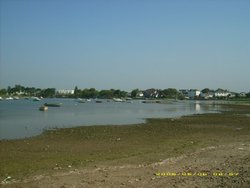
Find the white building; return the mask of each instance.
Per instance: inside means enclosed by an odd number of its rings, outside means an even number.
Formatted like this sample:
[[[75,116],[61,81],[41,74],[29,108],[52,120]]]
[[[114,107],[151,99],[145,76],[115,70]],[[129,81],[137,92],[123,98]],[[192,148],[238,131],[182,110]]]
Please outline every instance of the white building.
[[[215,97],[226,97],[230,96],[231,93],[225,90],[219,89],[215,91],[214,94]]]
[[[136,96],[137,97],[141,97],[139,98],[144,97],[144,95],[142,91],[139,91]]]
[[[138,99],[140,98],[144,98],[144,94],[143,91],[137,91],[135,96],[134,97]],[[132,96],[132,93],[131,94]]]
[[[65,95],[70,94],[74,94],[74,90],[62,89],[56,91],[58,92],[56,93],[61,94],[67,94]]]
[[[202,93],[201,91],[200,97],[204,98],[205,99],[210,99],[214,97],[214,92]]]
[[[178,91],[185,97],[188,98],[188,91],[190,90],[186,89],[182,89]]]
[[[184,97],[193,99],[200,96],[201,93],[202,92],[196,89],[181,89],[183,90],[179,90],[180,92]]]
[[[22,95],[26,94],[26,93],[22,91],[17,91],[19,92],[14,92],[18,95]]]
[[[192,89],[188,91],[187,96],[187,97],[192,98],[199,97],[201,93],[202,92],[196,89]]]

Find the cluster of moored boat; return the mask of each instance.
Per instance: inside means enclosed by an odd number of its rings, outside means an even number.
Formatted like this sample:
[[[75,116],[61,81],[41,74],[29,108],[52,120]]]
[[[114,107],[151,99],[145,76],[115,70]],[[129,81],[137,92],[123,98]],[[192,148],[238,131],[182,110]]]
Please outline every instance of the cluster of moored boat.
[[[47,111],[49,107],[59,107],[63,104],[61,103],[44,103],[43,105],[39,107],[39,110],[42,111]],[[113,98],[112,101],[115,102],[128,102],[132,103],[131,98],[122,99],[120,98]],[[26,98],[21,98],[23,99],[29,100],[30,99],[34,101],[39,101],[44,98],[40,97],[24,97]],[[83,99],[80,98],[76,99],[76,102],[81,103],[90,102],[93,100],[91,99]],[[16,100],[21,99],[18,97],[10,97],[4,98],[0,97],[0,100]],[[102,103],[103,101],[104,100],[94,99],[95,103]],[[107,100],[107,102],[111,102],[111,100]]]
[[[0,97],[0,100],[16,100],[21,99],[19,97],[15,96],[14,97],[10,97],[4,98]]]
[[[76,99],[76,102],[80,103],[91,102],[93,100],[89,99],[85,99],[80,98]]]
[[[40,100],[44,98],[42,97],[21,97],[21,98],[17,96],[10,96],[5,98],[1,97],[0,96],[0,100],[13,100],[26,99],[27,100],[32,99],[34,101],[40,101]]]
[[[42,97],[25,97],[21,98],[17,97],[13,96],[15,97],[8,97],[4,98],[0,97],[0,100],[16,100],[23,99],[35,101],[40,101],[40,100],[44,98]],[[39,110],[42,111],[47,111],[48,109],[48,107],[59,107],[63,104],[61,103],[44,103],[43,105],[39,107]]]

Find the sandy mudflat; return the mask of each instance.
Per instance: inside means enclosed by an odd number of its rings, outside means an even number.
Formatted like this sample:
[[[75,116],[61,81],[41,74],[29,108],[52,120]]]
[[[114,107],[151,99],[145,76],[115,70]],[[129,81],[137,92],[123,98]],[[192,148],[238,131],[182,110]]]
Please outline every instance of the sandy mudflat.
[[[250,106],[225,106],[225,109],[231,109],[220,114],[210,114],[189,116],[176,119],[151,119],[145,124],[122,126],[98,126],[61,129],[54,131],[49,131],[37,137],[26,139],[7,141],[0,141],[0,170],[1,186],[6,187],[249,187],[250,183],[250,117],[244,114],[250,114]]]

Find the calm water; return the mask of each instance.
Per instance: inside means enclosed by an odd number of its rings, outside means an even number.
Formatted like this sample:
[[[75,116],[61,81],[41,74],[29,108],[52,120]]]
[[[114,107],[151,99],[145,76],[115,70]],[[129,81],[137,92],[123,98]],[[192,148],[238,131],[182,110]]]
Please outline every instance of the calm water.
[[[134,101],[131,103],[122,103],[108,102],[104,99],[102,103],[95,103],[94,99],[90,102],[80,103],[73,99],[46,99],[36,102],[31,100],[19,99],[21,100],[0,101],[0,139],[13,139],[34,136],[42,133],[44,129],[59,128],[91,125],[106,125],[115,124],[119,125],[126,124],[141,123],[145,122],[145,118],[160,118],[175,117],[192,114],[203,113],[218,112],[218,106],[211,101],[171,101],[165,104],[145,104],[138,100]],[[49,107],[49,111],[44,112],[37,109],[46,102],[58,102],[63,103],[61,107],[57,108]]]

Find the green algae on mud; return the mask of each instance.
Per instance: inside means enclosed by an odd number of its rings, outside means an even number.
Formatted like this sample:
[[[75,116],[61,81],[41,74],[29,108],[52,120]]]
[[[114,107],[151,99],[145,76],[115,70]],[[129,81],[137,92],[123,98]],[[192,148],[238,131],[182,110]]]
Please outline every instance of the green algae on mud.
[[[230,108],[230,110],[219,114],[207,114],[187,116],[179,118],[169,119],[148,119],[145,124],[141,124],[117,126],[95,126],[68,128],[47,131],[43,134],[36,137],[16,140],[4,140],[0,141],[0,156],[1,160],[0,165],[0,178],[3,179],[8,176],[16,178],[21,178],[32,175],[44,173],[50,174],[57,170],[66,170],[70,167],[78,168],[88,166],[94,166],[98,164],[148,164],[163,159],[193,152],[203,147],[220,145],[226,143],[245,142],[250,140],[250,119],[247,115],[250,111],[249,107],[238,105],[226,105],[225,109]]]

